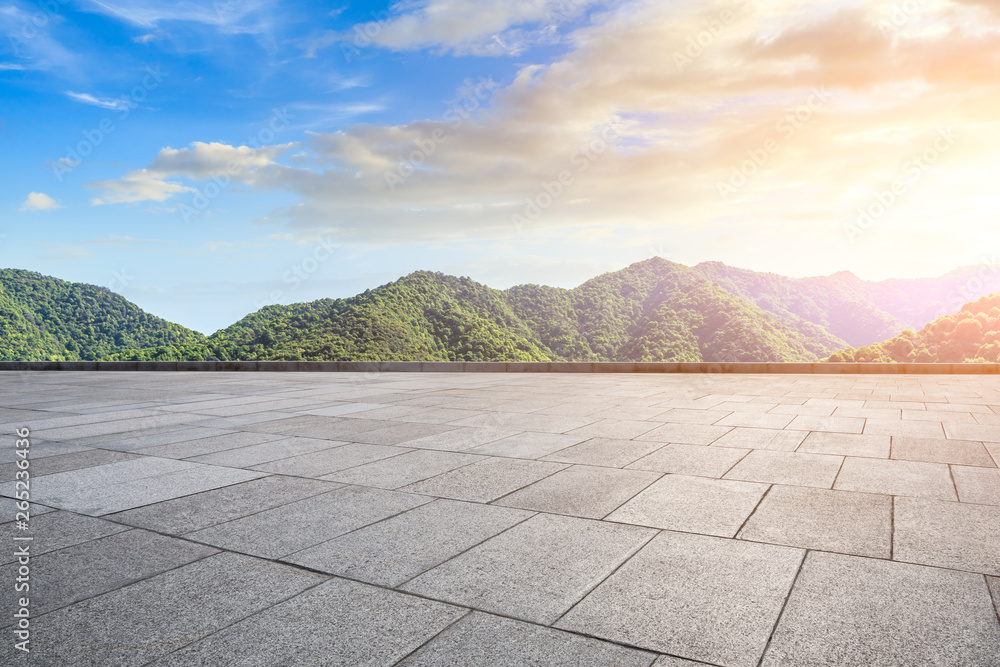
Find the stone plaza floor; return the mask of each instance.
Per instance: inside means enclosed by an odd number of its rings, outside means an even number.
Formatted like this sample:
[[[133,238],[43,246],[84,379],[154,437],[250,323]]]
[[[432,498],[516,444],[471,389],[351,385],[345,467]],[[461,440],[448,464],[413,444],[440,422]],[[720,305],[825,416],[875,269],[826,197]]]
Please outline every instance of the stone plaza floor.
[[[138,666],[237,665],[392,665],[843,666],[1000,665],[1000,376],[393,373],[7,372],[0,374],[0,520],[4,528],[0,565],[4,665]],[[31,513],[26,529],[14,520],[19,428],[28,428]],[[19,597],[29,596],[29,654],[15,649]],[[15,550],[27,543],[31,562],[20,565]],[[19,576],[30,583],[30,593],[14,592]]]

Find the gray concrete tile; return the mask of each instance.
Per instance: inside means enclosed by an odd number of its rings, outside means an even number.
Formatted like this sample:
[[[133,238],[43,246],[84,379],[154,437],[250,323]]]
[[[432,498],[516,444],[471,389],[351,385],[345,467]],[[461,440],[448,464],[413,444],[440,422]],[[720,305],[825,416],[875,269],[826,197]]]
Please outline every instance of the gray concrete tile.
[[[30,561],[31,574],[30,587],[31,611],[35,617],[81,600],[104,593],[217,553],[216,549],[140,530],[128,530],[32,557]],[[13,609],[17,598],[22,596],[12,586],[1,589],[0,601],[5,609]],[[0,575],[12,583],[17,577],[18,563],[10,563],[0,568]],[[15,619],[5,614],[0,620],[2,626],[11,625]]]
[[[542,624],[551,624],[652,537],[656,531],[577,518],[540,514],[524,522],[410,581],[402,589],[422,595]]]
[[[19,501],[13,498],[0,497],[0,524],[15,521],[17,513],[19,513],[18,505]],[[29,503],[28,516],[29,514],[29,522],[33,517],[52,512],[57,510],[37,503]]]
[[[584,435],[576,435],[530,432],[525,432],[497,440],[472,448],[466,451],[475,454],[530,459],[541,458],[580,443],[589,437]]]
[[[344,470],[322,477],[324,479],[346,483],[388,489],[396,489],[485,459],[486,457],[462,453],[417,449],[404,454]]]
[[[582,427],[568,431],[567,434],[581,436],[588,438],[600,437],[607,438],[634,438],[650,431],[659,426],[658,423],[638,420],[616,419],[605,418]]]
[[[791,415],[743,411],[739,412],[735,412],[715,422],[716,425],[725,426],[733,426],[757,428],[784,429],[795,417]]]
[[[556,627],[695,660],[736,667],[754,667],[763,652],[803,557],[803,551],[796,549],[663,531],[560,620]]]
[[[348,443],[317,439],[293,437],[275,440],[251,446],[235,448],[213,453],[190,457],[187,460],[192,462],[231,467],[239,467],[243,468],[337,447]]]
[[[740,481],[722,480],[671,474],[656,482],[609,516],[607,520],[681,531],[728,537],[734,536],[768,489],[766,485]]]
[[[103,436],[95,441],[93,444],[104,449],[110,449],[118,451],[140,451],[152,447],[196,440],[225,435],[230,435],[235,432],[223,429],[199,427],[181,426],[176,428],[172,427],[168,429],[158,428],[135,434],[120,434],[128,437],[113,437]]]
[[[32,461],[68,454],[89,451],[87,447],[75,444],[51,441],[35,441],[29,437],[28,458]],[[11,444],[0,449],[0,470],[6,478],[8,467],[2,464],[15,463],[22,458],[19,454],[24,449],[20,450],[13,446],[13,439]]]
[[[995,442],[1000,442],[1000,426],[993,424],[960,424],[948,423],[944,425],[944,429],[948,438],[952,439]]]
[[[515,413],[491,413],[448,422],[450,425],[512,430],[519,431],[532,431],[544,433],[564,433],[570,430],[584,426],[598,420],[588,417],[571,417],[551,415]]]
[[[654,654],[566,632],[480,612],[473,612],[448,629],[414,654],[399,663],[399,667],[450,667],[456,665],[467,667],[481,667],[531,665],[543,665],[551,667],[576,667],[583,665],[598,667],[649,667],[655,658]]]
[[[880,459],[847,457],[834,485],[834,489],[841,490],[903,496],[916,496],[946,500],[957,500],[954,486],[947,465],[943,464]]]
[[[892,496],[774,485],[738,535],[739,539],[886,559],[890,558],[892,534]]]
[[[348,436],[344,439],[354,442],[383,445],[400,445],[405,446],[408,441],[447,432],[454,429],[454,427],[438,424],[416,423],[382,422],[384,427],[373,430],[368,430]]]
[[[498,458],[491,458],[400,488],[404,491],[432,496],[484,503],[490,502],[566,468],[566,464],[548,462]]]
[[[94,467],[111,463],[134,460],[140,457],[133,454],[95,449],[81,449],[80,451],[52,456],[36,460],[29,454],[29,469],[32,480],[47,475]],[[19,469],[16,463],[7,463],[0,465],[0,482],[8,482],[15,479],[16,474]]]
[[[254,665],[343,665],[376,667],[395,664],[463,616],[468,611],[445,604],[345,580],[333,579],[278,605],[216,633],[152,664],[158,667],[207,667],[225,664]]]
[[[254,470],[279,474],[318,478],[342,470],[403,454],[411,450],[398,447],[352,443],[258,465],[250,466]]]
[[[659,421],[679,424],[684,423],[710,425],[729,415],[733,411],[727,410],[699,409],[685,408],[673,408],[659,414],[656,421]]]
[[[80,544],[128,530],[128,526],[122,526],[112,522],[62,511],[53,511],[29,518],[29,531],[17,531],[17,535],[34,537],[30,545],[30,552],[34,556]],[[16,559],[13,548],[0,551],[0,564],[13,563]],[[14,530],[9,524],[5,527],[13,534]]]
[[[891,446],[891,436],[885,435],[865,435],[819,432],[814,432],[808,434],[796,451],[806,453],[875,458],[889,458]]]
[[[649,470],[667,473],[720,478],[748,454],[751,450],[715,446],[687,445],[668,445],[645,457],[629,465],[628,469]]]
[[[1000,505],[1000,470],[992,468],[969,467],[953,465],[951,469],[960,501],[962,502],[992,505]]]
[[[662,655],[654,662],[653,667],[702,667],[707,663],[692,661],[668,655]]]
[[[575,465],[554,474],[496,501],[497,505],[597,519],[606,516],[662,476],[656,472]]]
[[[285,561],[328,573],[379,585],[395,587],[465,551],[532,516],[533,512],[448,500],[437,500],[286,557]]]
[[[203,455],[280,440],[282,436],[276,434],[248,432],[234,432],[226,434],[142,448],[142,454],[147,455],[178,459],[183,459],[195,456]]]
[[[805,415],[798,415],[785,427],[789,430],[815,431],[826,432],[862,434],[866,420],[860,418],[811,416]]]
[[[109,515],[106,518],[122,523],[170,534],[179,535],[219,524],[340,488],[340,484],[324,481],[275,475],[181,497]]]
[[[870,665],[874,667],[905,665],[992,665],[1000,653],[1000,630],[982,576],[873,559],[812,551],[807,557],[763,661],[763,667],[833,665]]]
[[[33,624],[32,647],[42,647],[40,664],[82,667],[137,667],[170,653],[319,583],[325,577],[291,567],[239,555],[222,553],[39,617]],[[5,642],[3,648],[6,659],[13,660],[11,642]]]
[[[625,467],[650,453],[664,447],[663,443],[631,440],[600,438],[593,438],[545,456],[541,460],[611,467]]]
[[[978,572],[1000,577],[1000,507],[902,497],[895,500],[894,524],[894,560]]]
[[[898,437],[894,436],[892,440],[892,447],[891,458],[903,460],[919,461],[956,464],[970,466],[981,466],[995,468],[992,458],[982,443],[958,440]]]
[[[893,437],[926,438],[944,438],[944,431],[940,421],[930,421],[879,419],[868,419],[865,424],[863,434],[874,435],[889,435]]]
[[[466,451],[477,446],[514,435],[521,431],[506,429],[460,427],[449,431],[408,441],[405,446],[413,448],[430,449],[446,451]]]
[[[667,423],[637,438],[639,440],[647,440],[680,444],[708,445],[718,440],[733,429],[729,427],[695,424],[677,424]]]
[[[429,502],[429,498],[409,494],[362,487],[344,487],[334,491],[314,496],[187,534],[188,538],[222,548],[267,558],[281,558],[315,545]]]
[[[772,484],[781,484],[822,488],[831,488],[845,457],[818,454],[757,450],[751,452],[726,474],[723,478]]]
[[[794,451],[808,434],[806,432],[756,428],[736,427],[714,442],[712,445],[736,448],[760,449],[778,451]]]

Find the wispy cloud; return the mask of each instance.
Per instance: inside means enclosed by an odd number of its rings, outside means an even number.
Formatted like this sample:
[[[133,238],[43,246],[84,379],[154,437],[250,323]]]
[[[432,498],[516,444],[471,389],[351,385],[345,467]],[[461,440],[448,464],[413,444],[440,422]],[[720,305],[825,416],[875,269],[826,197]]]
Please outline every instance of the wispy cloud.
[[[42,259],[58,261],[76,261],[91,259],[91,253],[85,248],[80,246],[55,244],[46,242],[40,244],[45,250],[45,254],[39,255]]]
[[[31,192],[23,203],[19,210],[22,211],[36,211],[49,210],[63,208],[63,206],[59,204],[51,197],[45,193],[37,192]]]
[[[78,93],[71,91],[64,92],[69,98],[82,103],[110,110],[119,110],[127,107],[128,105],[126,101],[120,99],[106,98],[99,98],[87,93]]]

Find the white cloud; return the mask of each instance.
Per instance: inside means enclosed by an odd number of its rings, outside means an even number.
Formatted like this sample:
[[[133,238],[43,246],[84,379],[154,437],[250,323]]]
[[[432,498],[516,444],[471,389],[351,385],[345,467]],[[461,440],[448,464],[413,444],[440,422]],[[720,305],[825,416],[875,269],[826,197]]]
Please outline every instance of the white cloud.
[[[528,43],[550,36],[557,25],[580,14],[597,0],[521,0],[514,2],[507,0],[417,0],[413,2],[400,2],[391,8],[396,14],[385,19],[365,23],[355,27],[346,39],[356,46],[364,46],[370,43],[396,50],[411,50],[425,48],[440,48],[460,54],[487,55],[519,54]]]
[[[98,98],[87,93],[78,93],[71,91],[65,91],[67,96],[76,101],[86,104],[112,110],[124,109],[127,105],[125,101],[119,99],[105,98]]]
[[[186,192],[195,192],[195,189],[176,182],[168,181],[144,169],[126,173],[121,179],[102,181],[86,184],[90,188],[104,190],[103,195],[92,200],[92,205],[116,204],[121,203],[132,203],[149,200],[161,202],[175,195]]]
[[[47,194],[39,192],[31,192],[23,203],[20,209],[22,211],[36,211],[58,209],[63,207]]]
[[[226,32],[235,33],[253,33],[266,32],[278,17],[272,10],[276,4],[271,0],[216,0],[212,2],[196,2],[189,0],[90,0],[89,6],[95,11],[115,17],[137,26],[150,29],[165,21],[191,22],[212,25]],[[260,14],[269,13],[267,20],[261,20]]]

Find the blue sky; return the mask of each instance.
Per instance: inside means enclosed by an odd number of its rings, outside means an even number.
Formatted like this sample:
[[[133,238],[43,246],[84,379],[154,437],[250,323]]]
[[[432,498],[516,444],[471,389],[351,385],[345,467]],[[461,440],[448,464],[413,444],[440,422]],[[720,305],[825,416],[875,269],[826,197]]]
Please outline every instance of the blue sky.
[[[802,277],[846,269],[870,278],[936,275],[961,265],[985,263],[1000,240],[993,218],[996,128],[997,77],[969,71],[968,40],[977,40],[975,58],[988,61],[1000,53],[995,2],[928,0],[913,4],[825,2],[657,2],[638,0],[408,0],[398,3],[314,3],[223,0],[213,3],[119,0],[0,0],[0,169],[0,264],[109,287],[155,314],[210,334],[263,305],[354,294],[421,268],[466,275],[500,288],[529,281],[568,286],[654,255],[689,264],[710,260]],[[861,49],[877,67],[860,68],[849,59]]]

